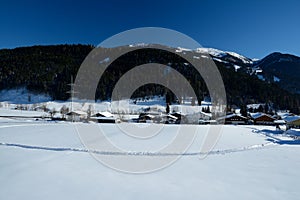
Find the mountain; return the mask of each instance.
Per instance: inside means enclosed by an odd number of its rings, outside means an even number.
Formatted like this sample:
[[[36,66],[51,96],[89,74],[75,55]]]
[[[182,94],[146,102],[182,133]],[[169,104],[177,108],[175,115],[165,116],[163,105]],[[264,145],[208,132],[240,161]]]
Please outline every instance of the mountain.
[[[300,80],[299,69],[299,58],[295,56],[277,53],[272,54],[260,60],[254,60],[233,52],[228,52],[210,48],[199,48],[194,50],[182,48],[163,47],[169,51],[161,50],[159,45],[151,45],[143,44],[144,49],[133,49],[141,45],[132,45],[113,48],[99,48],[100,53],[110,53],[115,54],[125,48],[132,48],[133,51],[123,55],[109,65],[99,82],[96,94],[96,99],[105,100],[110,98],[114,86],[121,77],[128,71],[134,67],[139,65],[153,62],[167,65],[175,69],[183,75],[190,83],[197,94],[199,101],[209,94],[205,83],[200,75],[195,69],[180,56],[174,53],[185,54],[200,62],[204,62],[208,59],[212,59],[217,66],[222,76],[225,86],[228,104],[240,106],[252,103],[266,103],[275,109],[289,109],[296,113],[300,113],[300,95],[295,93],[300,90],[297,80]],[[55,100],[65,100],[69,98],[69,94],[71,77],[75,78],[78,70],[82,62],[94,47],[90,45],[52,45],[50,46],[41,46],[25,47],[13,49],[6,49],[0,50],[0,90],[24,87],[31,92],[36,93],[45,93]],[[147,95],[165,95],[171,92],[159,85],[149,84],[138,89],[133,95],[133,97],[139,97]],[[169,97],[173,101],[177,100],[172,93]],[[103,59],[104,62],[110,62],[110,57]],[[99,67],[102,61],[99,61]]]
[[[278,53],[272,53],[256,63],[255,64],[256,67],[260,67],[263,71],[262,75],[267,81],[272,82],[276,82],[283,88],[294,93],[300,93],[300,58],[296,56],[288,54],[283,54],[276,52]]]
[[[54,99],[59,99],[64,100],[69,98],[69,94],[65,93],[69,89],[67,84],[70,84],[71,76],[75,77],[78,69],[83,60],[94,47],[90,45],[52,45],[50,46],[40,46],[24,47],[12,49],[4,49],[0,50],[0,90],[25,87],[32,92],[49,94]]]
[[[280,87],[292,93],[296,93],[300,94],[300,57],[293,55],[288,54],[284,54],[277,52],[272,53],[264,58],[260,60],[255,59],[251,59],[233,52],[228,52],[222,51],[215,49],[204,49],[197,49],[196,52],[206,53],[210,54],[216,62],[221,62],[228,67],[232,67],[239,71],[243,71],[251,75],[255,75],[260,79],[269,83],[276,83]]]

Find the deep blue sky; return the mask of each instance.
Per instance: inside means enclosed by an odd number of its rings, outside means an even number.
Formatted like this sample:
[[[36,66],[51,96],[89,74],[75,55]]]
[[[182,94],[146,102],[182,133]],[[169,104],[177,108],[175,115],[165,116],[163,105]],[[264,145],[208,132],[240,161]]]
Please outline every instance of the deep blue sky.
[[[69,43],[98,44],[110,36],[129,29],[141,27],[161,27],[173,29],[188,35],[205,47],[212,47],[224,50],[235,51],[251,58],[261,58],[272,52],[277,51],[294,54],[300,56],[300,0],[286,0],[282,1],[270,0],[233,0],[215,1],[205,0],[185,1],[181,0],[165,1],[161,0],[141,1],[118,1],[114,0],[96,1],[65,1],[61,0],[43,1],[29,1],[0,0],[0,48],[10,48],[42,44],[62,44]]]

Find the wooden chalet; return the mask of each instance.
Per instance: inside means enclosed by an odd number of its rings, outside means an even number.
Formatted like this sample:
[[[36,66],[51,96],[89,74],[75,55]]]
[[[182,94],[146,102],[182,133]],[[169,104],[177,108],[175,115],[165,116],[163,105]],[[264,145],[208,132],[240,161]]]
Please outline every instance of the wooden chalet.
[[[274,122],[276,119],[269,115],[264,113],[250,113],[251,118],[253,121],[255,125],[274,125]]]
[[[238,124],[242,125],[243,124],[247,124],[248,119],[245,117],[238,114],[230,114],[225,116],[224,116],[217,119],[218,122],[220,122],[224,120],[225,120],[225,124]]]

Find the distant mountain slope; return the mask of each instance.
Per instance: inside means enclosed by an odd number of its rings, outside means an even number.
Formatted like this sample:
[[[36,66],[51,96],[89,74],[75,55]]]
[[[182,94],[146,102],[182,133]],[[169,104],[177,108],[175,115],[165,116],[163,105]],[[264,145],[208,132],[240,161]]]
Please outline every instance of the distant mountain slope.
[[[276,53],[272,53],[255,64],[255,66],[257,66],[261,68],[266,79],[267,80],[271,82],[276,82],[283,88],[294,93],[300,93],[300,58],[293,55],[287,54]]]
[[[40,46],[24,47],[13,49],[6,49],[0,50],[0,90],[18,87],[25,87],[30,91],[39,93],[41,92],[49,94],[54,99],[67,99],[70,95],[65,93],[68,89],[68,84],[70,83],[71,75],[75,76],[80,65],[86,56],[93,48],[93,46],[87,45],[52,45],[50,46]]]
[[[240,106],[249,103],[268,103],[278,109],[289,109],[296,113],[300,112],[300,96],[293,93],[300,90],[300,86],[296,83],[300,79],[299,72],[299,58],[295,56],[274,53],[261,60],[253,60],[233,52],[228,52],[215,49],[201,48],[194,50],[179,48],[174,48],[168,47],[170,52],[160,50],[153,45],[148,46],[144,44],[145,48],[128,53],[120,57],[111,64],[105,73],[105,78],[101,78],[96,94],[96,98],[104,100],[110,98],[114,85],[122,75],[135,66],[151,62],[161,63],[169,66],[175,69],[185,76],[191,83],[200,101],[208,92],[206,86],[202,78],[193,67],[188,64],[179,56],[175,53],[184,53],[199,61],[207,59],[212,59],[218,67],[224,80],[227,95],[228,103]],[[70,86],[71,76],[75,77],[80,65],[88,54],[94,47],[89,45],[53,45],[51,46],[38,46],[0,50],[0,90],[21,87],[25,87],[31,92],[47,94],[56,100],[65,100],[69,98],[69,94]],[[158,95],[163,95],[167,92],[162,86],[154,85],[146,85],[135,92],[133,96]],[[102,51],[109,51],[116,52],[122,48],[130,48],[135,46],[133,45],[107,49],[101,48]],[[292,90],[290,84],[294,84]]]

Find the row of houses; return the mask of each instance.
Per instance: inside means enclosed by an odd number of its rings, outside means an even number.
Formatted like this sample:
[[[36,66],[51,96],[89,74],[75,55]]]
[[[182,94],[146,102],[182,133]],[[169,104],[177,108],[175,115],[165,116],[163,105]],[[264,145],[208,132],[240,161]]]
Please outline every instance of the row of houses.
[[[216,124],[220,123],[241,125],[245,124],[264,125],[270,125],[285,124],[291,127],[300,128],[300,116],[292,115],[293,114],[285,115],[277,115],[273,116],[263,113],[250,113],[247,118],[241,115],[233,113],[216,119],[212,119],[212,115],[210,113],[200,112],[202,111],[189,114],[184,113],[180,112],[175,112],[167,114],[160,112],[149,111],[142,113],[136,117],[124,119],[122,121],[141,123],[156,123],[179,124]],[[88,117],[88,113],[81,111],[72,111],[66,114],[66,116],[68,121],[92,121],[100,123],[114,123],[119,122],[122,120],[120,118],[107,111],[103,112],[98,112]]]
[[[67,115],[66,120],[75,122],[86,121],[92,121],[100,123],[115,123],[116,121],[116,119],[112,113],[106,111],[104,112],[98,112],[90,116],[87,115],[89,114],[83,111],[72,111],[68,113],[67,112],[66,117]]]
[[[300,128],[300,116],[293,115],[291,114],[286,116],[280,117],[282,116],[276,115],[272,116],[264,113],[250,113],[248,117],[241,116],[240,114],[233,114],[227,115],[222,118],[217,119],[220,120],[224,119],[225,123],[226,124],[246,124],[265,125],[269,125],[286,124],[290,127]]]

